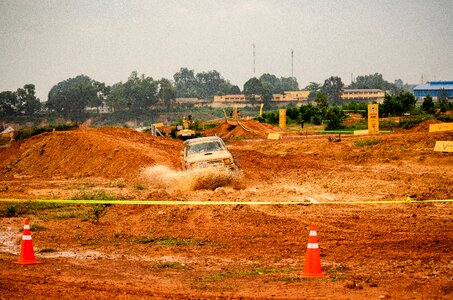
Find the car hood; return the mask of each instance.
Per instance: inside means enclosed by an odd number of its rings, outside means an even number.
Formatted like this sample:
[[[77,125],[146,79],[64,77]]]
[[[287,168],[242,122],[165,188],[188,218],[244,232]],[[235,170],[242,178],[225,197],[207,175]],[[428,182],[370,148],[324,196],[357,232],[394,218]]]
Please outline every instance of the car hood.
[[[186,159],[188,163],[192,163],[204,161],[219,160],[230,158],[231,160],[231,154],[227,151],[216,151],[214,152],[210,152],[195,154],[189,155]]]

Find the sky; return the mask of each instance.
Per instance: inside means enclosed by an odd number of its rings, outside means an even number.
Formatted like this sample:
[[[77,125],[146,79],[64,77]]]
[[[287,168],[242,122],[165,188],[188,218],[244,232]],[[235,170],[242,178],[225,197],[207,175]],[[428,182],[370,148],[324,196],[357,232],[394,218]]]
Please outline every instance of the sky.
[[[439,80],[453,80],[453,0],[412,1],[360,0],[282,0],[276,1],[266,0],[192,1],[114,0],[46,0],[27,1],[19,0],[0,0],[0,91],[14,90],[28,83],[35,84],[38,97],[47,102],[48,91],[58,82],[83,74],[109,85],[126,80],[133,70],[156,79],[171,78],[183,66],[198,72],[217,70],[226,79],[241,88],[249,78],[267,73],[288,78],[293,73],[302,89],[310,82],[323,83],[329,76],[340,76],[347,86],[355,76],[379,73],[389,82],[400,79],[408,83],[420,83],[423,74],[424,81]],[[253,44],[255,44],[255,73],[253,66]],[[291,50],[294,50],[293,69],[291,62]]]

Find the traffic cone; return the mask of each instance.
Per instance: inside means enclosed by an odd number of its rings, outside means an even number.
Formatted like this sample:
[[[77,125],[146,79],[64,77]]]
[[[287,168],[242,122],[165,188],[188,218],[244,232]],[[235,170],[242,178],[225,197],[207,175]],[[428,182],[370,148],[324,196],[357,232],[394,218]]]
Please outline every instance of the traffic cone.
[[[12,263],[25,265],[34,264],[41,264],[44,262],[39,262],[35,259],[33,247],[32,243],[32,239],[30,231],[30,226],[28,217],[27,219],[26,217],[25,221],[21,247],[20,257],[18,261]]]
[[[315,224],[311,224],[307,248],[307,250],[303,274],[300,276],[303,278],[322,278],[327,276],[322,273],[322,270],[320,258],[320,251],[318,243],[318,239]]]

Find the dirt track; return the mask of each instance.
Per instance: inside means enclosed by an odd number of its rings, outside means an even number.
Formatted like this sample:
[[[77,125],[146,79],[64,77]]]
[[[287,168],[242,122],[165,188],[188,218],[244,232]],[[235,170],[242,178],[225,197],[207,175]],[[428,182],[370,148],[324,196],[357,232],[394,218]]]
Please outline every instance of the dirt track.
[[[0,219],[0,298],[56,298],[63,294],[68,298],[140,298],[275,298],[280,299],[327,298],[424,299],[453,297],[453,210],[450,203],[411,203],[407,204],[355,205],[293,205],[251,206],[245,205],[213,206],[110,206],[98,225],[82,219],[90,212],[91,206],[77,205],[38,209],[19,217]],[[159,163],[175,170],[179,167],[178,155],[182,148],[182,142],[147,135],[126,129],[90,129],[44,134],[0,150],[0,198],[68,198],[81,193],[103,192],[124,199],[231,201],[316,201],[321,202],[383,200],[401,200],[409,196],[415,200],[452,198],[453,160],[451,154],[432,152],[436,140],[453,140],[453,133],[428,133],[426,122],[413,129],[379,136],[375,145],[357,146],[356,140],[370,140],[370,137],[343,136],[340,143],[329,143],[326,137],[307,137],[286,131],[281,141],[268,141],[247,131],[241,132],[242,140],[226,126],[217,128],[218,135],[229,134],[227,143],[243,173],[240,183],[211,190],[177,188],[173,181],[169,186],[156,185],[154,179],[143,175],[143,169]],[[303,269],[309,225],[317,223],[323,269],[330,279],[304,280],[299,277]],[[32,233],[37,258],[45,261],[44,265],[18,266],[9,263],[17,259],[22,223],[25,216],[42,229]],[[250,122],[244,122],[248,129],[274,132],[279,130]]]

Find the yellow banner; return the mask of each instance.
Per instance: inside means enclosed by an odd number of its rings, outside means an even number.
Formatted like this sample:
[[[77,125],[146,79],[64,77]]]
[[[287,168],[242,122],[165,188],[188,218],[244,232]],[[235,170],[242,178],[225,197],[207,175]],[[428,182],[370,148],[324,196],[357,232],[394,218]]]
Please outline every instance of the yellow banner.
[[[378,134],[379,132],[379,112],[378,114],[379,105],[377,104],[368,104],[368,134]]]
[[[366,135],[368,134],[368,130],[354,130],[354,135]]]
[[[261,103],[260,105],[260,109],[259,116],[262,117],[264,103]]]
[[[286,109],[280,109],[279,112],[279,127],[282,128],[286,128]]]
[[[436,141],[436,142],[435,146],[434,151],[439,152],[453,152],[453,141]]]
[[[269,133],[267,139],[274,140],[279,140],[280,138],[280,134],[276,133]]]
[[[160,128],[158,127],[163,127],[164,125],[164,123],[157,123],[153,124],[154,126]]]
[[[429,127],[429,132],[433,132],[448,131],[453,131],[453,123],[441,123],[437,124],[430,124]]]

